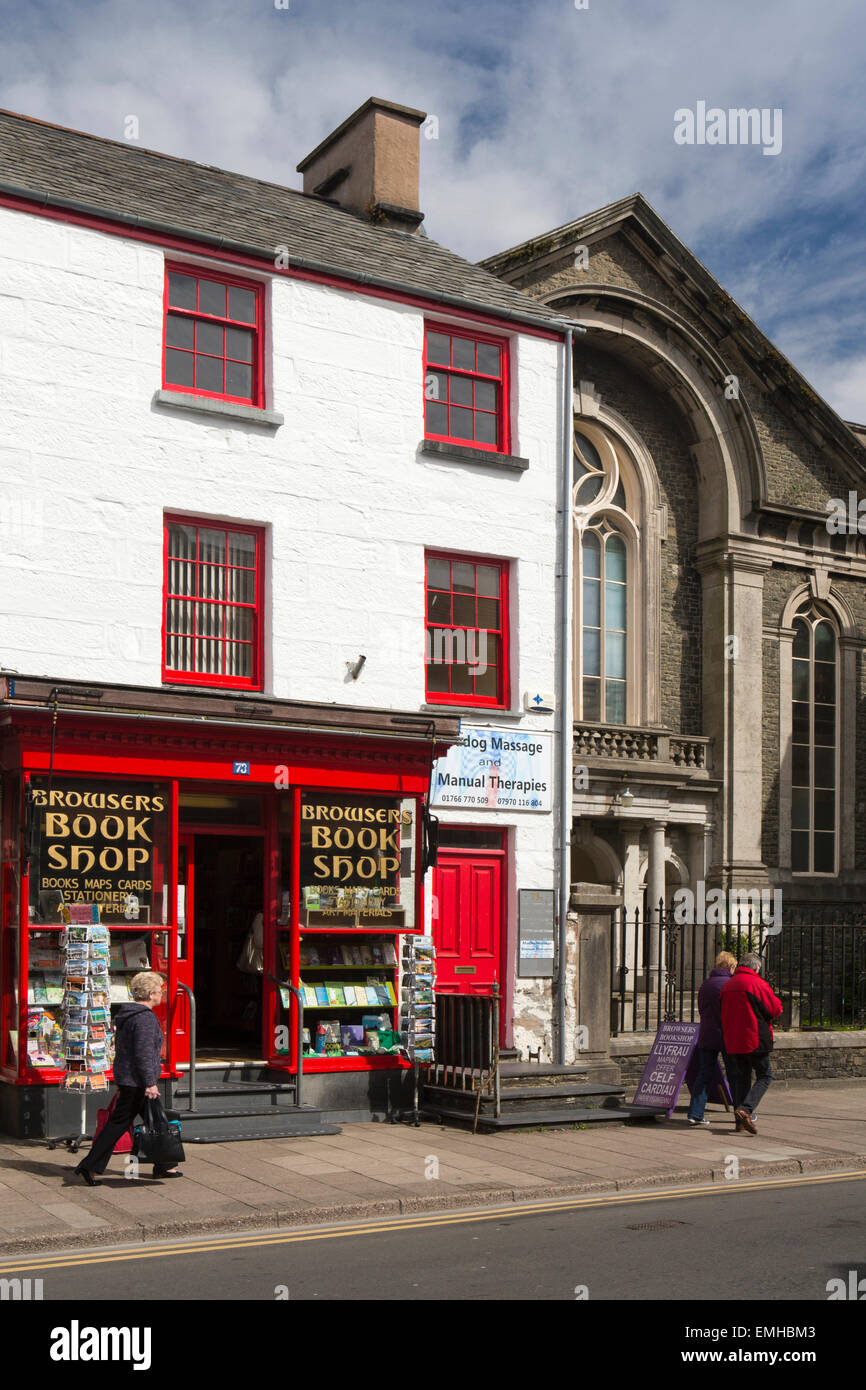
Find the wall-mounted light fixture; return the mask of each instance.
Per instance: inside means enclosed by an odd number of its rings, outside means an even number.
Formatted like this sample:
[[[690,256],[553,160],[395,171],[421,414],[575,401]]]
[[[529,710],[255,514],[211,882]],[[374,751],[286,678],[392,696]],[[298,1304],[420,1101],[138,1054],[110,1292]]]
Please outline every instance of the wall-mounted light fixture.
[[[625,786],[621,792],[617,792],[613,799],[613,804],[625,807],[627,810],[631,807],[635,798],[629,787]],[[623,783],[627,783],[628,775],[627,773],[622,776]]]
[[[346,662],[347,669],[353,680],[357,680],[366,661],[366,655],[361,654],[354,663],[350,661]]]

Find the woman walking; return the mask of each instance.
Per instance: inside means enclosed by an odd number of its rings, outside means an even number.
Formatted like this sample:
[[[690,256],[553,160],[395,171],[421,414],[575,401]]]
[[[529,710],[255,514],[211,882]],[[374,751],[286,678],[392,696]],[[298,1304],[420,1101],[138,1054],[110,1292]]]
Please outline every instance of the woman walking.
[[[115,1053],[113,1072],[118,1091],[111,1118],[94,1141],[88,1154],[75,1169],[89,1186],[97,1185],[93,1174],[104,1172],[116,1143],[129,1129],[138,1113],[143,1114],[146,1099],[159,1099],[158,1082],[161,1073],[164,1036],[153,1011],[164,998],[166,986],[163,978],[154,972],[141,972],[132,978],[130,986],[133,1002],[121,1006],[115,1018]],[[154,1166],[153,1177],[182,1177],[179,1169],[164,1169]]]
[[[728,1082],[731,1082],[730,1069],[723,1038],[721,1014],[721,991],[731,979],[737,967],[736,959],[730,952],[722,951],[716,957],[714,967],[701,985],[698,996],[700,1023],[696,1052],[698,1064],[687,1119],[693,1125],[708,1127],[709,1123],[704,1116],[709,1089],[715,1075],[719,1054],[723,1054]]]

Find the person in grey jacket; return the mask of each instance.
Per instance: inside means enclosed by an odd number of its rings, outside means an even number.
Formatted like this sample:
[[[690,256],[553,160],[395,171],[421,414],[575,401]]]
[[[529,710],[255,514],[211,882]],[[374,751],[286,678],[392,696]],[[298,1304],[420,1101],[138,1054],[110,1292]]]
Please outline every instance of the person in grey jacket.
[[[164,997],[165,983],[162,977],[152,972],[141,972],[131,979],[130,990],[134,1002],[121,1006],[114,1020],[115,1037],[114,1080],[119,1090],[111,1117],[94,1141],[88,1154],[75,1169],[89,1186],[97,1185],[92,1174],[104,1172],[116,1143],[129,1129],[137,1114],[144,1113],[145,1099],[158,1099],[158,1081],[161,1074],[164,1037],[154,1011]],[[178,1169],[160,1169],[154,1166],[154,1177],[182,1176]]]

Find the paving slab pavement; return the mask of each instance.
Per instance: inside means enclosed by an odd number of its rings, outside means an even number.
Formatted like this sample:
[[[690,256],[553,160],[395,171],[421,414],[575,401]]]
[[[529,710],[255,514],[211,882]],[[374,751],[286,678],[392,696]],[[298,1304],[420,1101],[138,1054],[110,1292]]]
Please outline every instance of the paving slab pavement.
[[[774,1085],[760,1107],[758,1136],[735,1134],[732,1115],[716,1107],[708,1108],[709,1128],[688,1126],[684,1106],[671,1119],[577,1130],[571,1128],[509,1131],[482,1136],[436,1124],[387,1126],[380,1123],[346,1124],[340,1135],[188,1146],[183,1181],[154,1181],[145,1167],[137,1181],[124,1177],[124,1157],[114,1158],[100,1186],[88,1189],[72,1171],[79,1158],[63,1150],[49,1151],[43,1142],[0,1138],[0,1255],[177,1237],[200,1233],[298,1225],[644,1188],[667,1184],[729,1183],[732,1157],[738,1160],[740,1179],[866,1169],[866,1080],[855,1082]]]

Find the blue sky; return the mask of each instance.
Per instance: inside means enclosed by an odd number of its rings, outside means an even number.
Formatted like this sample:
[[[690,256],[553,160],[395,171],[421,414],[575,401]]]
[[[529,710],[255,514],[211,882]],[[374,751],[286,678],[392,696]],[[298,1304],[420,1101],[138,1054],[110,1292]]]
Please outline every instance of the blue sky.
[[[0,0],[0,106],[110,137],[123,138],[125,117],[138,116],[142,145],[299,187],[294,165],[335,125],[372,93],[436,114],[440,138],[422,142],[422,200],[428,234],[475,260],[638,190],[844,418],[866,422],[866,276],[863,271],[866,200],[863,77],[866,66],[866,13],[860,0],[729,0],[714,6],[692,0],[590,0],[585,10],[566,0],[295,0],[284,10],[268,0],[114,0],[35,6]],[[678,145],[673,140],[675,110],[709,106],[782,108],[782,153],[766,157],[759,146]]]

